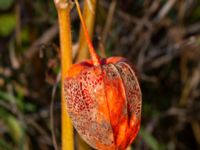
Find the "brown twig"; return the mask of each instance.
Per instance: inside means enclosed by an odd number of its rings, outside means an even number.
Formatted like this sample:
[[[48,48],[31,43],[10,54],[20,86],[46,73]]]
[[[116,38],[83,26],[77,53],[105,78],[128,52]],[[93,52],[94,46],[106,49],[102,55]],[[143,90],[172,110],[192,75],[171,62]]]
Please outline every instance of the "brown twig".
[[[44,34],[33,43],[30,48],[26,51],[24,55],[25,57],[25,59],[29,60],[36,54],[37,54],[40,49],[39,50],[38,46],[44,43],[47,43],[51,41],[58,33],[58,25],[57,23],[55,24],[44,32]]]
[[[53,116],[54,108],[54,101],[57,87],[60,81],[61,77],[61,72],[59,72],[57,76],[55,85],[53,86],[51,98],[50,111],[50,124],[52,136],[52,140],[54,145],[55,150],[58,150],[58,146],[57,142],[56,137],[54,126],[54,114]]]
[[[163,19],[171,9],[172,8],[176,1],[177,0],[168,0],[164,6],[163,6],[155,19],[155,22],[159,22],[158,21]]]
[[[104,26],[103,33],[102,31],[102,35],[101,38],[102,36],[101,41],[104,45],[110,28],[113,20],[114,13],[116,8],[117,2],[116,0],[112,0],[112,1],[109,8],[108,14],[105,25]]]

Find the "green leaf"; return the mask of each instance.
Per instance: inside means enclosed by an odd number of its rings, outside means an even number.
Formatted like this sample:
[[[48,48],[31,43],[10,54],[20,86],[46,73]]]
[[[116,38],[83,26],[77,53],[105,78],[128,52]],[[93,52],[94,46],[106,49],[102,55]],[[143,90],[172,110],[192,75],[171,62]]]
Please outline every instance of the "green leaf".
[[[2,139],[0,139],[0,149],[5,150],[13,150],[13,148],[6,142]]]
[[[149,147],[153,150],[160,150],[160,147],[158,141],[147,131],[143,128],[140,129],[140,134],[141,136]]]
[[[16,104],[18,108],[18,109],[22,110],[24,106],[22,105],[24,105],[22,95],[20,98],[20,94],[18,97],[16,97],[6,92],[2,91],[0,91],[0,99],[2,99],[2,100],[11,102],[16,103]]]
[[[0,91],[0,99],[7,101],[8,101],[12,102],[16,100],[15,97],[14,97],[8,93],[3,91]]]
[[[29,139],[27,135],[26,134],[25,129],[20,121],[14,116],[5,110],[1,108],[0,109],[0,117],[2,120],[8,131],[8,132],[12,138],[13,142],[15,143],[15,147],[17,146],[19,150],[23,150],[28,148],[27,147],[29,146]],[[1,148],[6,150],[10,150],[10,147],[5,147],[5,143],[6,144],[3,140],[1,141],[0,142],[0,150],[1,150]],[[12,147],[11,149],[13,149]]]
[[[13,3],[13,0],[0,0],[0,10],[5,10],[9,8]]]
[[[16,118],[3,109],[0,108],[0,118],[2,118],[4,122],[4,123],[8,129],[10,134],[11,133],[12,133],[11,135],[13,139],[17,144],[22,136],[22,127],[20,123],[17,119],[18,118]]]
[[[12,14],[4,14],[6,15],[1,15],[0,18],[0,36],[6,36],[8,35],[14,30],[16,22],[15,20],[15,16]]]
[[[29,40],[29,33],[28,28],[23,28],[21,32],[21,37],[23,42],[28,42]]]
[[[12,137],[17,144],[19,141],[22,137],[23,133],[22,128],[19,121],[14,117],[10,115],[11,116],[8,116],[6,120],[5,120],[8,127],[12,136]]]
[[[34,104],[30,103],[26,102],[28,103],[25,103],[25,104],[24,108],[25,106],[24,111],[32,112],[35,112],[36,110],[36,106]]]

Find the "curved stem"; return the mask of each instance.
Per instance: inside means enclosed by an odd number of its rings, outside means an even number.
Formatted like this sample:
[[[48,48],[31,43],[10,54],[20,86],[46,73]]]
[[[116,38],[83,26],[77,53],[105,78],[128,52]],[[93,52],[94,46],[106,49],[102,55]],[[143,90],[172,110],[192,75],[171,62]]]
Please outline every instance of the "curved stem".
[[[96,13],[96,8],[97,0],[84,0],[84,4],[82,12],[84,21],[87,27],[90,38],[92,39],[94,28],[95,19]],[[81,27],[79,33],[78,48],[78,52],[76,60],[76,62],[80,62],[81,61],[84,59],[88,58],[89,54],[88,48],[87,44],[88,45],[86,40],[85,37],[83,27]],[[88,2],[89,1],[91,2]]]
[[[70,14],[71,6],[69,2],[65,0],[54,0],[57,9],[58,15],[59,27],[60,37],[61,57],[61,89],[62,87],[61,96],[62,97],[61,104],[61,114],[62,124],[61,129],[62,135],[61,140],[62,138],[62,150],[74,150],[73,130],[73,127],[70,119],[67,112],[67,109],[64,96],[64,79],[66,78],[68,69],[69,69],[72,63],[72,46],[71,33],[70,18]]]
[[[78,1],[79,0],[75,0],[75,2],[78,12],[81,22],[85,36],[86,40],[88,44],[89,51],[94,65],[96,66],[100,65],[100,60],[98,56],[95,51],[90,38],[85,22],[84,22],[82,14],[80,8]]]

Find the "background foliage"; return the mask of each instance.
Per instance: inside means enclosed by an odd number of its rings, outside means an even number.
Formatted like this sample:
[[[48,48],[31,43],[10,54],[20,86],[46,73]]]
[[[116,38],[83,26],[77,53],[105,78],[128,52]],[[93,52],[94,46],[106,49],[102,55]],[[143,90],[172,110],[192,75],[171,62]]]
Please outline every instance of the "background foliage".
[[[94,36],[94,43],[99,52],[103,56],[119,55],[126,57],[135,65],[139,76],[143,94],[142,125],[140,132],[136,140],[132,145],[133,149],[151,149],[155,150],[160,149],[179,149],[183,150],[188,149],[200,149],[200,58],[200,0],[128,0],[124,1],[110,0],[101,0],[98,2]],[[51,137],[51,131],[49,111],[51,100],[52,90],[56,83],[56,79],[60,69],[59,59],[60,55],[58,47],[58,35],[57,16],[53,0],[46,1],[38,0],[34,1],[26,0],[0,0],[0,149],[5,150],[22,149],[53,149]],[[59,85],[55,95],[54,116],[55,131],[58,142],[60,135],[60,89]],[[74,56],[76,56],[76,41],[78,40],[79,24],[77,13],[74,8],[71,13],[72,23],[72,31],[74,44],[73,51]],[[105,55],[102,49],[105,48]]]

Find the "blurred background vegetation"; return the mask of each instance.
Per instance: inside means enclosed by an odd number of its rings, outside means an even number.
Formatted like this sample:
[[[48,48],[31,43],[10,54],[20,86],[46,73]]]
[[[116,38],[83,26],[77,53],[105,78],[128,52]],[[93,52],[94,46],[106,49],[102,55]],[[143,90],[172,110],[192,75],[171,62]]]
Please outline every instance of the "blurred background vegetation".
[[[123,1],[117,0],[99,0],[97,6],[96,18],[93,39],[96,48],[105,49],[105,54],[99,53],[108,57],[114,55],[127,57],[135,66],[139,76],[143,94],[142,123],[140,132],[132,146],[132,149],[138,150],[145,149],[160,150],[170,149],[193,150],[200,149],[200,0],[127,0]],[[33,1],[27,0],[0,0],[0,150],[27,150],[37,149],[46,150],[53,149],[53,143],[51,138],[50,107],[52,94],[52,90],[56,83],[60,69],[59,57],[60,58],[58,33],[57,16],[53,0],[37,0]],[[59,84],[55,94],[53,111],[55,131],[58,143],[60,145],[60,86]],[[76,11],[74,8],[71,13],[73,42],[74,41],[73,53],[75,57],[79,30],[79,19]]]

